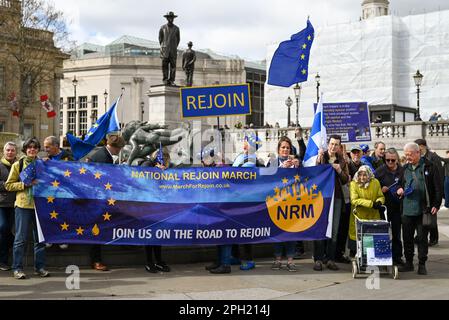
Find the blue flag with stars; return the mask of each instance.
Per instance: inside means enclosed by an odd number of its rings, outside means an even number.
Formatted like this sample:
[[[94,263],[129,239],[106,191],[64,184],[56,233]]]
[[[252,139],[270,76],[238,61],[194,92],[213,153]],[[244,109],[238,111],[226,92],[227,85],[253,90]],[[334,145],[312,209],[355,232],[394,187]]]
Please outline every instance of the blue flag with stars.
[[[296,83],[301,83],[307,81],[308,77],[308,68],[310,52],[314,38],[314,28],[308,19],[306,28],[295,35],[292,35],[290,40],[282,42],[274,54],[270,66],[269,73],[268,84],[275,86],[288,87]]]
[[[98,120],[92,127],[87,134],[84,140],[82,140],[70,134],[67,134],[67,139],[71,147],[73,155],[75,160],[78,160],[87,155],[90,151],[94,149],[108,133],[120,131],[120,127],[118,119],[116,110],[120,97],[119,97],[109,110],[101,117]]]

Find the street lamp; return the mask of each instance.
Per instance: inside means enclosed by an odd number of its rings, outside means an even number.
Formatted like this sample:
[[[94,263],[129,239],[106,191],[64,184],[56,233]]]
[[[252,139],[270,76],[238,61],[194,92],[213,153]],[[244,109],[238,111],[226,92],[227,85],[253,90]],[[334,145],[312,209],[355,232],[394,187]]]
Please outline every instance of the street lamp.
[[[295,87],[294,86],[294,91],[296,99],[296,127],[300,126],[299,125],[299,103],[301,92],[301,86],[297,83]]]
[[[104,101],[105,109],[105,113],[107,110],[107,103],[108,93],[106,89],[105,90],[104,95],[105,103]]]
[[[293,100],[292,100],[289,95],[289,97],[286,99],[285,103],[288,109],[287,128],[288,127],[290,127],[291,119],[291,113],[290,109],[293,104]]]
[[[317,105],[319,102],[319,98],[320,100],[319,95],[320,79],[319,73],[318,72],[315,78],[317,85],[316,83],[317,95]]]
[[[420,95],[419,97],[420,91],[420,87],[422,83],[423,77],[423,75],[417,69],[417,73],[413,76],[415,84],[417,88],[417,114],[415,120],[416,121],[422,121],[421,117],[420,116]]]
[[[72,81],[72,84],[74,88],[74,98],[75,116],[75,132],[74,132],[77,137],[78,133],[78,124],[77,126],[78,121],[77,104],[77,96],[76,89],[78,84],[78,80],[76,79],[76,75],[75,75]]]

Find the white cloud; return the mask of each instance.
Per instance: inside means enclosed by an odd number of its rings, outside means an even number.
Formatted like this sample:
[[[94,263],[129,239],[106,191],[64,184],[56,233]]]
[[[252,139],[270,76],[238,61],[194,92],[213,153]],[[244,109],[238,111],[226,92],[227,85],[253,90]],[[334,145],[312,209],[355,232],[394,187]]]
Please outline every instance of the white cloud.
[[[88,42],[104,45],[125,34],[157,41],[158,30],[166,21],[162,16],[169,11],[174,11],[179,17],[174,21],[181,29],[182,45],[191,40],[197,48],[209,48],[215,51],[228,53],[259,60],[265,58],[267,44],[288,39],[293,34],[305,27],[308,15],[315,28],[325,25],[358,20],[361,13],[361,0],[342,0],[334,1],[316,0],[312,2],[307,0],[232,0],[220,1],[198,0],[153,0],[149,1],[135,0],[81,0],[70,2],[66,0],[53,0],[57,8],[61,9],[72,22],[70,29],[73,39],[79,43]],[[448,0],[428,0],[424,3],[420,0],[390,0],[392,11],[400,15],[408,15],[410,10],[415,13],[440,9],[449,9]]]

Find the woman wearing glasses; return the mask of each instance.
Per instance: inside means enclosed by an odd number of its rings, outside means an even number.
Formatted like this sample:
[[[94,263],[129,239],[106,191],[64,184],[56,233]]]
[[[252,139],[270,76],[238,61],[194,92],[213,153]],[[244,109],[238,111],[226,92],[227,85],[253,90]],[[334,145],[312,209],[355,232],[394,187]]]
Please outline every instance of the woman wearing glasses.
[[[404,262],[402,258],[403,254],[403,249],[401,237],[401,217],[400,204],[401,200],[397,194],[397,190],[403,185],[404,174],[404,170],[400,163],[400,159],[397,150],[392,147],[385,152],[385,162],[386,164],[377,169],[375,175],[381,185],[383,194],[385,195],[386,201],[386,205],[388,212],[388,220],[391,224],[392,230],[392,246],[393,264],[400,266],[404,265]]]
[[[25,185],[20,178],[20,172],[36,160],[41,147],[39,141],[35,138],[30,138],[24,144],[22,150],[25,155],[18,161],[13,164],[8,179],[5,184],[5,190],[13,192],[17,192],[15,204],[15,236],[13,248],[13,264],[12,268],[14,272],[14,278],[19,279],[26,279],[26,275],[23,268],[23,262],[29,227],[32,225],[34,245],[35,269],[35,275],[42,277],[47,277],[51,274],[45,268],[45,243],[39,243],[35,214],[35,209],[34,198],[32,194],[32,186],[38,182],[34,180],[29,184]]]

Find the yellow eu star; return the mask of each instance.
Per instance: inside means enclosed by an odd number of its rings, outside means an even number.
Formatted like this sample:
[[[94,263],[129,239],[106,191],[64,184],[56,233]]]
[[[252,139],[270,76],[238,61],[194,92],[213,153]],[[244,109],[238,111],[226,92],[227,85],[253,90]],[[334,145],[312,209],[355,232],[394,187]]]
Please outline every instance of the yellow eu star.
[[[52,182],[52,184],[54,188],[58,188],[60,184],[59,182],[55,180],[56,181]]]
[[[301,179],[302,178],[298,175],[297,175],[294,177],[296,182],[297,180],[299,182]]]
[[[302,54],[301,56],[301,60],[305,60],[305,56],[306,58],[305,54]]]
[[[310,35],[306,38],[310,41],[312,40],[312,36]]]
[[[67,169],[64,173],[64,177],[71,177],[72,172],[71,172],[68,170]]]
[[[55,198],[51,196],[47,197],[47,203],[54,203]]]
[[[99,126],[96,122],[93,126],[93,128],[98,128]]]
[[[307,72],[304,68],[302,71],[303,76],[304,75],[308,74],[307,73]]]
[[[103,186],[105,186],[105,190],[112,190],[112,186],[114,185],[112,185],[108,182],[109,183]]]
[[[60,225],[62,229],[61,231],[68,231],[69,225],[65,222],[63,222],[65,223]]]
[[[57,219],[57,218],[59,214],[54,210],[54,211],[50,213],[51,219]]]
[[[81,227],[80,226],[77,230],[76,228],[77,235],[83,235],[83,234],[85,230]]]
[[[112,206],[116,206],[115,205],[116,200],[111,198],[112,199],[108,199],[108,205]]]
[[[94,174],[95,178],[96,179],[100,179],[102,175],[102,174],[98,172]]]
[[[315,183],[312,187],[313,190],[316,191],[318,187],[317,186]]]
[[[302,48],[305,49],[307,48],[307,44],[303,44]]]
[[[285,184],[288,184],[289,180],[286,178],[285,178],[281,181]]]
[[[86,174],[87,170],[85,168],[81,168],[79,171],[81,175],[82,175]]]
[[[104,217],[104,221],[110,221],[110,219],[112,216],[107,212],[102,216]]]

